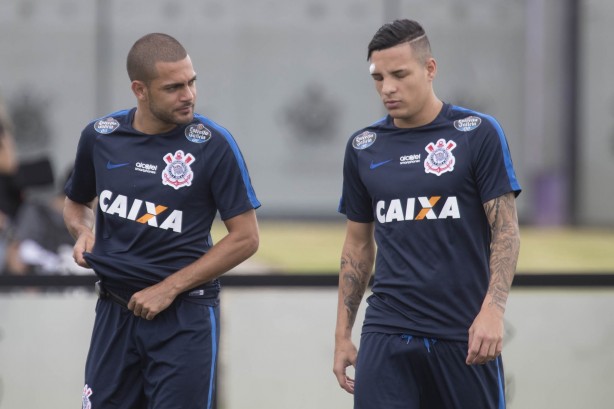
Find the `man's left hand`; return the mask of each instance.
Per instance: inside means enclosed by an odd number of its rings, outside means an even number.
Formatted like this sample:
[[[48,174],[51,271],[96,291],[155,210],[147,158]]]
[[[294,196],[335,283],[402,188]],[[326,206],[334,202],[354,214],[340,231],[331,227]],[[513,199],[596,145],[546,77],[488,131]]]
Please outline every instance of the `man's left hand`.
[[[469,329],[468,350],[468,355],[466,361],[466,365],[482,364],[495,359],[502,353],[504,329],[503,313],[496,305],[487,305],[482,308]]]
[[[128,309],[133,311],[134,315],[149,320],[151,320],[170,305],[176,297],[171,294],[163,283],[159,283],[144,289],[134,294],[128,302]]]

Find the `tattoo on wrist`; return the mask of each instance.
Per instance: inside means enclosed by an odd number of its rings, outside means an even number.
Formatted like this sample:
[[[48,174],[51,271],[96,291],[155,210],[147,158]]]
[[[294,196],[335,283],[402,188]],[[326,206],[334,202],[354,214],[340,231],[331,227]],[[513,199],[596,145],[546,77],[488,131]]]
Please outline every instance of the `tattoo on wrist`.
[[[370,270],[369,263],[363,260],[356,260],[349,254],[345,254],[341,260],[341,289],[345,308],[348,314],[348,325],[351,329],[355,321],[358,309],[367,286],[370,274]]]

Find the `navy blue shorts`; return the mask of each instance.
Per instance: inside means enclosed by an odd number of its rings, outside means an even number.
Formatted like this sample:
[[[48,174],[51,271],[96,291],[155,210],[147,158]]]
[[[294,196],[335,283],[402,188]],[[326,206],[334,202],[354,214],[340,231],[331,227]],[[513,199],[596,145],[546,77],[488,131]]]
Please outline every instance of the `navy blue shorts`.
[[[357,359],[354,401],[354,409],[502,409],[506,408],[504,392],[504,377],[501,357],[482,365],[474,365],[468,366],[465,362],[468,348],[467,343],[450,341],[437,340],[398,334],[368,333],[362,335]]]
[[[186,297],[178,297],[169,307],[150,321],[134,316],[132,312],[108,298],[99,298],[96,308],[96,315],[91,343],[85,370],[85,384],[82,400],[84,409],[210,409],[213,404],[218,343],[219,339],[219,299],[203,297],[191,299]]]

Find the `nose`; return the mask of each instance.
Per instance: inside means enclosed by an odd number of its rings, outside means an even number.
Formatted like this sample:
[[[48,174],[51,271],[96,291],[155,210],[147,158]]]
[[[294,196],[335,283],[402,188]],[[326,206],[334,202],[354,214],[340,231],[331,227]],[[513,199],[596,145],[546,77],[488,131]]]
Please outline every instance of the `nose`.
[[[181,96],[181,100],[186,101],[190,101],[194,100],[195,96],[195,89],[190,86],[188,86],[184,88],[184,89]]]
[[[391,79],[383,79],[382,82],[382,94],[386,95],[390,95],[396,92],[396,86],[395,82]]]

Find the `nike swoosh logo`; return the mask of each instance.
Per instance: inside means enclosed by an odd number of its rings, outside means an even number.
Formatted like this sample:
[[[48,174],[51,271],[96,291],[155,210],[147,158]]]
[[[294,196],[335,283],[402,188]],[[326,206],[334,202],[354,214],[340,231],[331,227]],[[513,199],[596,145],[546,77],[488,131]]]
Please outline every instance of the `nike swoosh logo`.
[[[130,164],[128,163],[116,163],[118,164],[113,163],[110,161],[108,161],[106,165],[106,168],[110,170],[113,169],[121,167],[128,165]]]
[[[388,160],[376,163],[371,162],[370,167],[371,170],[375,169],[387,163],[392,161],[392,159]]]

